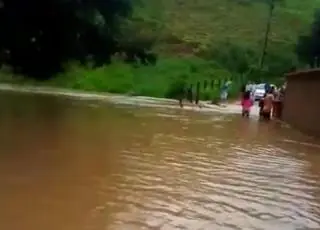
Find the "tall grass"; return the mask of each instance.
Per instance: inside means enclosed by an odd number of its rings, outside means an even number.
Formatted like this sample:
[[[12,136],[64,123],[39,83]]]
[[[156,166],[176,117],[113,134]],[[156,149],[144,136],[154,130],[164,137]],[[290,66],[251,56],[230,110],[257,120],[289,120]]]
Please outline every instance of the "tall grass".
[[[268,8],[267,1],[259,0],[164,0],[155,1],[140,0],[143,7],[136,7],[133,23],[140,32],[139,33],[155,38],[154,48],[157,53],[174,57],[196,56],[216,63],[220,69],[224,69],[231,73],[232,77],[236,75],[244,75],[252,80],[260,80],[279,78],[293,66],[299,66],[295,50],[295,46],[298,35],[308,28],[311,21],[316,1],[309,1],[302,3],[298,0],[286,0],[283,4],[277,3],[272,21],[265,63],[263,71],[256,71],[261,55],[268,16]]]
[[[106,92],[131,95],[136,95],[157,97],[176,98],[180,92],[192,86],[194,92],[199,81],[201,85],[200,96],[200,100],[212,100],[219,96],[221,86],[225,81],[230,80],[233,82],[231,90],[231,95],[235,95],[239,90],[241,85],[246,80],[245,76],[233,74],[220,67],[216,63],[194,57],[188,58],[162,58],[155,66],[133,65],[120,62],[115,62],[110,65],[103,66],[99,68],[93,68],[89,66],[82,66],[75,63],[69,63],[66,72],[58,75],[45,84],[48,84],[59,87],[84,90],[102,92]],[[204,90],[204,82],[207,81],[207,86]]]
[[[197,58],[199,57],[191,57],[174,58],[164,57],[160,58],[157,64],[153,66],[148,66],[135,64],[129,64],[119,61],[115,61],[111,64],[96,68],[89,65],[85,66],[73,62],[66,65],[66,71],[55,76],[51,80],[43,82],[32,81],[19,76],[18,77],[11,75],[10,70],[0,71],[0,82],[52,86],[71,89],[99,92],[105,92],[135,96],[146,96],[166,98],[180,98],[182,91],[186,97],[186,92],[191,86],[194,96],[197,84],[200,84],[200,100],[210,100],[215,101],[219,98],[221,86],[227,81],[232,81],[231,87],[229,92],[231,97],[237,96],[242,85],[248,81],[253,79],[258,83],[261,79],[262,73],[254,70],[241,73],[229,71],[221,65],[207,59]],[[276,80],[271,80],[274,84]],[[229,63],[226,59],[226,64]]]
[[[164,46],[164,50],[170,52],[171,44],[165,38],[174,36],[183,44],[196,44],[199,48],[204,48],[208,45],[220,43],[227,40],[233,43],[249,46],[253,49],[261,50],[268,14],[268,10],[267,1],[257,0],[162,0],[155,1],[145,0],[139,0],[143,3],[143,7],[136,8],[134,16],[144,18],[146,28],[151,21],[162,29],[153,30],[160,36],[159,46]],[[287,0],[282,4],[277,4],[272,22],[269,47],[270,49],[279,50],[284,50],[293,54],[294,50],[290,50],[290,45],[295,44],[299,34],[307,28],[312,19],[313,13],[318,4],[316,0],[303,1],[299,0]]]

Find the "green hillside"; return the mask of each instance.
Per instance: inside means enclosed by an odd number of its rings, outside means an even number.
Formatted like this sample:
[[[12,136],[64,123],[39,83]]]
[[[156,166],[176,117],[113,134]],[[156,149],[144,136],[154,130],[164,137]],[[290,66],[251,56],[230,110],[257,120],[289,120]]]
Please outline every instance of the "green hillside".
[[[157,60],[156,65],[146,65],[138,61],[133,64],[125,62],[121,55],[113,57],[113,61],[97,68],[90,65],[82,65],[78,63],[66,63],[67,69],[53,78],[49,83],[55,86],[85,90],[160,97],[176,97],[182,88],[199,83],[210,82],[212,89],[202,92],[199,99],[211,99],[219,97],[219,91],[222,83],[228,80],[232,80],[231,96],[237,96],[241,85],[250,80],[257,82],[262,81],[281,83],[283,74],[294,66],[299,67],[305,64],[298,62],[295,52],[295,47],[298,36],[309,31],[315,9],[320,7],[320,0],[278,0],[273,15],[268,47],[263,69],[259,69],[259,60],[261,56],[265,32],[269,14],[268,0],[132,0],[134,4],[134,12],[133,17],[123,19],[118,25],[122,34],[117,34],[120,45],[126,45],[134,50],[145,50]],[[11,73],[6,74],[2,71],[0,80],[11,81]],[[153,53],[148,52],[151,46]],[[98,44],[96,50],[101,50]]]
[[[164,53],[174,54],[195,53],[212,46],[217,47],[226,42],[256,50],[261,50],[268,14],[268,6],[261,0],[159,0],[155,1],[151,0],[142,0],[142,4],[136,8],[136,19],[142,24],[145,24],[140,26],[158,37],[156,48],[161,50]],[[270,36],[270,52],[293,52],[293,47],[296,41],[298,35],[302,33],[309,26],[313,16],[314,9],[320,6],[320,1],[316,0],[286,0],[284,2],[277,4],[275,9]]]

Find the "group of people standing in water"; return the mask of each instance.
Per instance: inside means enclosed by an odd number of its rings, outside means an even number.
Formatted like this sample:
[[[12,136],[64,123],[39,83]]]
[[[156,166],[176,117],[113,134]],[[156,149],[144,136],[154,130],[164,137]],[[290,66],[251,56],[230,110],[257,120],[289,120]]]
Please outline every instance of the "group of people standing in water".
[[[286,88],[285,84],[278,90],[272,85],[265,83],[263,92],[265,92],[263,96],[259,101],[259,114],[261,119],[266,120],[270,120],[275,114],[275,117],[281,117],[280,113],[274,113],[274,111],[282,111],[275,107],[274,109],[275,101],[282,101],[284,96],[285,88]],[[249,117],[252,108],[256,99],[254,93],[257,89],[261,90],[261,84],[257,85],[248,83],[250,84],[243,85],[241,89],[241,95],[242,117]],[[230,87],[232,83],[231,81],[226,81],[221,88],[220,95],[220,100],[218,104],[221,106],[227,106],[228,100],[228,94]],[[178,99],[180,107],[183,108],[183,100],[186,99],[193,104],[193,97],[192,86],[187,90],[181,89],[180,95]],[[201,109],[202,104],[198,104],[199,100],[199,97],[196,97],[195,102]]]
[[[265,93],[263,97],[259,100],[259,114],[261,119],[266,120],[270,120],[272,116],[272,112],[275,99],[276,100],[282,100],[284,96],[285,89],[285,85],[284,85],[279,89],[281,90],[276,90],[274,86],[270,86],[269,84],[265,84]],[[242,116],[247,117],[251,116],[250,115],[251,108],[254,104],[253,91],[251,87],[251,89],[247,86],[243,86],[241,90],[241,100],[242,112]]]

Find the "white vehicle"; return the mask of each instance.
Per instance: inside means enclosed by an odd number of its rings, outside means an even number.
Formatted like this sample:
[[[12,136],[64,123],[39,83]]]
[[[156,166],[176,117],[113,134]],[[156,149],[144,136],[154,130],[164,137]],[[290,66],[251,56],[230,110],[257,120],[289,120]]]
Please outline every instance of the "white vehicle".
[[[257,101],[263,98],[266,92],[265,87],[266,84],[264,82],[263,84],[259,84],[255,85],[255,86],[252,92],[252,98],[256,101]],[[270,87],[273,87],[276,91],[276,86],[272,84],[270,84]]]
[[[263,98],[266,92],[265,88],[265,84],[257,84],[259,85],[255,85],[254,90],[253,88],[252,96],[255,101],[259,100]]]

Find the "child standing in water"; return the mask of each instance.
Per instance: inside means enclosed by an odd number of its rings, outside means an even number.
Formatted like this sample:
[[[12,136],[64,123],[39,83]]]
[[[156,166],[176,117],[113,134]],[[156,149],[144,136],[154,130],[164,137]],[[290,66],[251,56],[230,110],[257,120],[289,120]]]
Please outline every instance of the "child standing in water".
[[[250,115],[251,107],[253,106],[253,102],[251,98],[251,94],[250,91],[246,91],[243,96],[241,103],[242,107],[242,116],[245,117],[249,117]]]

